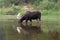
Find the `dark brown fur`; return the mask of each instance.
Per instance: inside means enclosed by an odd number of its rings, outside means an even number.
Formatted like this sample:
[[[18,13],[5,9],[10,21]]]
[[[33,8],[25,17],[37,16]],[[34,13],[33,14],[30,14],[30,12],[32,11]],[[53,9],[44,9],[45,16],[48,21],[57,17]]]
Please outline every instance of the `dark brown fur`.
[[[31,22],[33,21],[31,20],[37,20],[37,19],[41,20],[41,13],[39,11],[33,12],[27,11],[29,12],[25,12],[27,13],[19,20],[19,23],[22,23],[25,19],[27,24],[28,20]]]

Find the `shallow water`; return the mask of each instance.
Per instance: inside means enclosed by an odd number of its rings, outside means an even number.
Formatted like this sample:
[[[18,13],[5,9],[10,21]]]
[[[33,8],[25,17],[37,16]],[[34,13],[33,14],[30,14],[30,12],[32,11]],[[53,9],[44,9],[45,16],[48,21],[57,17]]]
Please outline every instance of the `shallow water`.
[[[22,27],[22,29],[20,34],[17,32],[16,28],[18,25],[17,25],[17,20],[14,19],[14,20],[11,19],[11,20],[6,20],[7,21],[3,20],[3,21],[0,21],[1,24],[2,24],[2,26],[5,33],[5,38],[6,40],[49,40],[53,38],[50,38],[50,36],[54,37],[52,36],[53,35],[53,32],[52,32],[52,35],[48,34],[48,32],[49,30],[54,31],[55,30],[56,31],[56,29],[60,30],[60,27],[57,26],[60,26],[59,24],[57,25],[57,21],[48,20],[50,21],[42,20],[41,26],[40,24],[35,21],[32,22],[32,25],[28,22],[27,26],[24,22],[23,24],[20,24],[20,27]],[[60,22],[59,22],[60,23]],[[0,25],[1,26],[1,25]],[[59,37],[60,37],[60,36]]]
[[[8,40],[47,40],[47,34],[43,32],[42,33],[41,27],[42,26],[37,24],[35,25],[31,24],[33,25],[30,24],[26,25],[25,23],[20,25],[20,27],[22,27],[21,33],[19,34],[16,29],[17,25],[17,21],[11,20],[7,20],[9,21],[0,21],[2,23],[5,34],[5,39]]]
[[[22,29],[21,29],[21,33],[20,34],[21,36],[20,36],[21,38],[18,38],[19,40],[40,40],[40,37],[42,36],[43,37],[46,36],[47,37],[47,34],[45,35],[45,33],[42,32],[41,30],[41,25],[33,25],[33,24],[20,24],[20,26]],[[41,40],[43,40],[44,38],[41,38]],[[47,38],[45,40],[47,40]],[[43,34],[41,35],[41,34]]]

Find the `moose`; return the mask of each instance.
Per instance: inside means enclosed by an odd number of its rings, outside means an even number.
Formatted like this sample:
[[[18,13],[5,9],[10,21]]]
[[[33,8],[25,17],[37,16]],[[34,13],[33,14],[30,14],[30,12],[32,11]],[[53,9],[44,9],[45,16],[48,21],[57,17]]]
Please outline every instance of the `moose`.
[[[41,12],[37,11],[32,12],[28,11],[19,19],[18,23],[21,23],[25,20],[27,24],[28,20],[32,23],[32,20],[40,20],[41,22]]]

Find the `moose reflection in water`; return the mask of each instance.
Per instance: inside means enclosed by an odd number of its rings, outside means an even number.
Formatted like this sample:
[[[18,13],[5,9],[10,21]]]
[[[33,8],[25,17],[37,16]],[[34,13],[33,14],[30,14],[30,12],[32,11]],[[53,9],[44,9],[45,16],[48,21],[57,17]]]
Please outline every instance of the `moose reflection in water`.
[[[17,39],[22,40],[23,37],[23,40],[33,40],[33,38],[35,38],[36,36],[41,33],[41,25],[31,25],[31,24],[28,25],[28,24],[21,24],[17,27],[18,30],[17,30],[18,34],[20,34],[19,36],[20,36],[19,38]],[[22,36],[21,36],[22,35]],[[20,37],[21,37],[21,38]]]
[[[29,24],[31,25],[25,24],[20,24],[17,28],[18,33],[24,32],[22,33],[26,34],[30,34],[39,33],[41,32],[41,25],[38,26],[37,24],[36,26]]]

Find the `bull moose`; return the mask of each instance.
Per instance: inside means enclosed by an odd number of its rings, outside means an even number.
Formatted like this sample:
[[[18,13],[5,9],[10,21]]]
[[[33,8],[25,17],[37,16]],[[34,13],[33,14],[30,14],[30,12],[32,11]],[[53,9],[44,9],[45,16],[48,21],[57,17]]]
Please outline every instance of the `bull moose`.
[[[32,12],[28,11],[20,18],[22,19],[19,19],[18,23],[21,23],[25,20],[27,24],[28,20],[31,22],[33,21],[31,20],[40,20],[41,22],[41,12],[37,11]]]

